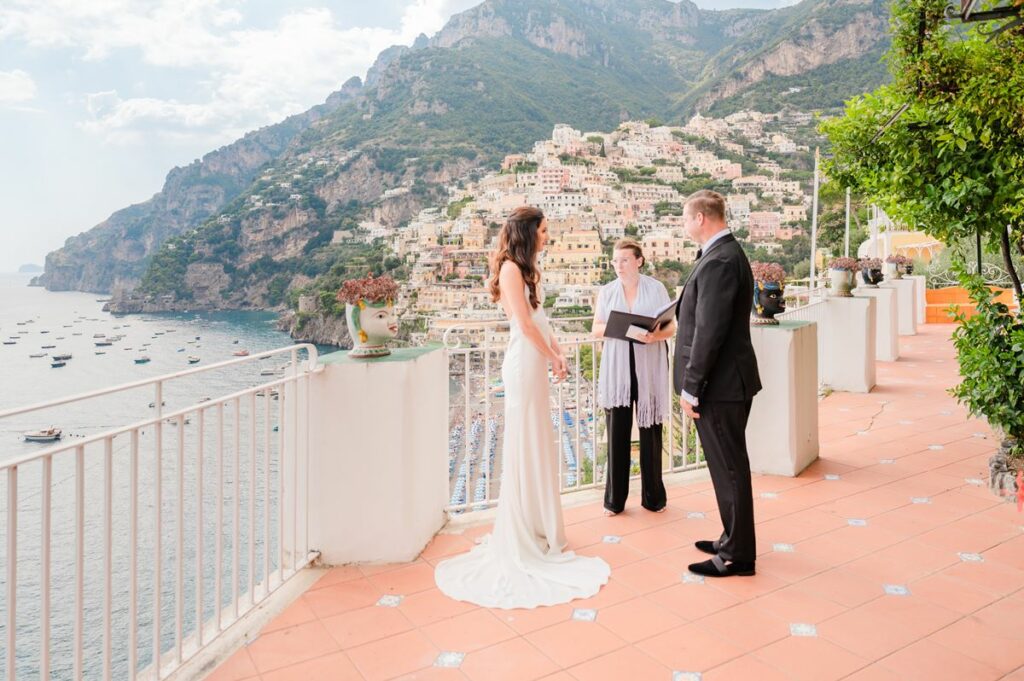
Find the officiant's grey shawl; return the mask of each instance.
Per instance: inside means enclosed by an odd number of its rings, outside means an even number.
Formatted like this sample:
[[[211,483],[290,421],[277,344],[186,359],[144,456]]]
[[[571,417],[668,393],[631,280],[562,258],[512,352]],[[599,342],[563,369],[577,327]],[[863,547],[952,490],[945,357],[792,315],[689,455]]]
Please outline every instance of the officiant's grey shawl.
[[[648,344],[634,343],[634,352],[638,387],[636,417],[637,425],[643,428],[662,423],[669,417],[671,402],[668,384],[668,362],[667,341]],[[598,404],[605,409],[630,405],[630,387],[629,342],[615,339],[605,339],[598,384]],[[631,313],[652,317],[658,309],[670,301],[665,285],[650,276],[640,275],[637,295]],[[612,310],[629,313],[621,280],[617,279],[601,287],[597,307],[598,322],[605,322]]]

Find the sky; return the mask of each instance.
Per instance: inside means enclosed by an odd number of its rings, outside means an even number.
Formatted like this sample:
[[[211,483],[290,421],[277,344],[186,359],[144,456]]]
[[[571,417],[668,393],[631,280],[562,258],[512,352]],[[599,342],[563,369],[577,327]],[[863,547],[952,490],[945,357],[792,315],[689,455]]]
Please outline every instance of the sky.
[[[10,272],[27,263],[42,265],[46,254],[62,246],[65,239],[100,223],[117,210],[146,200],[159,191],[170,168],[188,163],[252,130],[319,104],[351,76],[363,76],[380,51],[394,44],[411,44],[419,33],[434,34],[454,14],[479,4],[478,0],[21,0],[0,0],[0,272]],[[787,0],[697,0],[706,9],[746,7],[770,8],[791,3]]]

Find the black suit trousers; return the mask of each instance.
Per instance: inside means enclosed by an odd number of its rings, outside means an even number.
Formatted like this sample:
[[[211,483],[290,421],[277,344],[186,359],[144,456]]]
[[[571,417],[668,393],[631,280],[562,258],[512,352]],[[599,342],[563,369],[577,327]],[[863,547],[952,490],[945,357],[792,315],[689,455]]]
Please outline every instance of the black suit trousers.
[[[638,383],[635,370],[635,356],[631,344],[630,351],[631,405],[606,409],[606,422],[609,447],[606,475],[606,487],[604,501],[604,508],[616,513],[623,512],[628,495],[631,464],[631,437],[634,409],[638,392]],[[640,445],[641,505],[648,510],[658,511],[667,504],[667,495],[662,477],[662,423],[656,423],[646,428],[639,428]]]
[[[699,418],[695,422],[710,473],[723,526],[723,532],[720,538],[719,556],[724,560],[751,562],[756,560],[756,550],[751,475],[745,435],[745,430],[753,400],[741,401],[702,401],[697,408]]]

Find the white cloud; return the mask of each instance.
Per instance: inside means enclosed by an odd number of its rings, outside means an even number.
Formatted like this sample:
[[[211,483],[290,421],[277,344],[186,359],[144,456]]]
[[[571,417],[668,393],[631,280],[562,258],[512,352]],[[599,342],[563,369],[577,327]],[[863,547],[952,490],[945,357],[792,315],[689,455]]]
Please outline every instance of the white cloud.
[[[0,71],[0,105],[24,102],[34,99],[36,92],[36,87],[35,83],[29,74],[18,69],[10,71]]]
[[[122,99],[115,91],[86,96],[84,100],[88,117],[80,127],[112,141],[125,142],[142,138],[147,134],[212,135],[222,143],[245,130],[271,123],[321,102],[351,75],[362,75],[380,51],[393,44],[410,44],[420,32],[432,34],[441,28],[453,10],[467,6],[467,0],[411,0],[403,12],[399,28],[360,27],[342,28],[330,8],[309,8],[289,12],[268,29],[246,26],[242,0],[48,0],[5,0],[0,7],[0,41],[17,40],[38,48],[71,48],[86,60],[101,62],[119,51],[137,51],[145,65],[155,68],[157,78],[161,69],[190,69],[204,74],[190,91],[170,100],[140,97]]]

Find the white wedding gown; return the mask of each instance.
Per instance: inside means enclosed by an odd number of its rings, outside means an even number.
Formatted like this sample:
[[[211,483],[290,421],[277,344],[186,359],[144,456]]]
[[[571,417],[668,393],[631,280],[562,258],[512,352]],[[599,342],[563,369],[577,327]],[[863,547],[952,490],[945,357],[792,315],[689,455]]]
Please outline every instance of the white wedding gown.
[[[610,568],[604,560],[563,550],[566,545],[558,479],[558,457],[551,414],[547,360],[523,334],[513,318],[502,371],[505,391],[505,414],[501,489],[493,531],[469,552],[440,563],[435,569],[435,580],[440,590],[451,598],[493,608],[530,608],[557,604],[594,595],[609,580]],[[551,330],[542,306],[531,314],[546,339],[550,338]]]

